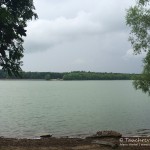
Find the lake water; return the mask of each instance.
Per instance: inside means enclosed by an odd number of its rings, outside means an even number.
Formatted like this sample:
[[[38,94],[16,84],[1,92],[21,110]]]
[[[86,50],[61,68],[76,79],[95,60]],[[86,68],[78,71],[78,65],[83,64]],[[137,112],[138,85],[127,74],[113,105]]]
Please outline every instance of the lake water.
[[[149,135],[150,123],[150,97],[140,91],[135,90],[132,85],[132,81],[27,81],[21,81],[0,81],[0,136],[9,137],[30,138],[37,137],[44,134],[54,134],[54,136],[82,136],[94,133],[99,130],[115,130],[127,135],[140,134],[145,134]]]

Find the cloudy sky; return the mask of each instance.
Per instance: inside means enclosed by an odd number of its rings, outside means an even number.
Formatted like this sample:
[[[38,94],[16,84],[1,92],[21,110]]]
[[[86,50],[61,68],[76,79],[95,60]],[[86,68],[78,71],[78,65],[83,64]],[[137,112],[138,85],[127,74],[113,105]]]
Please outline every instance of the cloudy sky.
[[[66,0],[34,0],[34,2],[39,19],[28,23],[27,32],[27,36],[24,43],[25,51],[23,60],[24,64],[22,68],[26,71],[46,71],[55,72],[78,71],[84,70],[84,71],[107,72],[138,73],[142,71],[142,63],[143,55],[137,56],[133,55],[132,49],[128,40],[129,33],[129,29],[126,25],[125,18],[127,8],[135,3],[135,0]]]

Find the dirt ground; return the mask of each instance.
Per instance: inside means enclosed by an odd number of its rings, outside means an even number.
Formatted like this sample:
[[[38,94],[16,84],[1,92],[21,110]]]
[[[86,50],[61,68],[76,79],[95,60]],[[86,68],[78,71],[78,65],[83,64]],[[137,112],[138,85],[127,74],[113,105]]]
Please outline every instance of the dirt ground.
[[[81,139],[79,138],[52,138],[34,139],[18,139],[4,138],[0,138],[0,150],[110,150],[114,149],[119,150],[150,150],[150,147],[138,147],[132,146],[134,147],[125,146],[127,147],[119,146],[119,138],[113,138],[107,137],[105,138],[96,139],[90,138]],[[108,145],[95,144],[94,141],[101,141],[99,142],[105,141]],[[114,147],[111,146],[113,145]],[[112,143],[110,144],[108,143]]]

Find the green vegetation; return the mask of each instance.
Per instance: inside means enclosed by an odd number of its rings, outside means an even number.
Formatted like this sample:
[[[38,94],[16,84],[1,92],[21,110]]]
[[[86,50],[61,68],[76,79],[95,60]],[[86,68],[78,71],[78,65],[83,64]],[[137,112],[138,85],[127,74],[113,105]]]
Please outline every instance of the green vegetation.
[[[10,75],[15,74],[13,75],[18,76],[20,71],[21,71],[21,67],[22,63],[21,59],[23,56],[23,50],[24,52],[23,44],[24,39],[21,37],[26,36],[26,32],[25,28],[27,27],[27,22],[28,20],[32,20],[33,16],[36,20],[38,14],[34,13],[34,9],[33,0],[1,0],[0,3],[0,65],[4,71],[5,70]]]
[[[128,12],[127,10],[127,14],[126,18],[127,24],[131,29],[129,40],[131,43],[135,54],[139,54],[144,51],[145,52],[147,52],[147,54],[144,60],[143,59],[144,66],[142,74],[140,76],[136,77],[136,80],[134,81],[134,85],[136,89],[140,89],[144,92],[149,94],[150,96],[150,7],[149,9],[150,4],[150,0],[137,0],[135,6],[129,8]]]
[[[140,76],[136,74],[131,74],[115,73],[103,73],[89,72],[79,71],[75,71],[73,72],[58,73],[54,72],[22,72],[21,77],[22,75],[21,79],[41,79],[48,80],[52,79],[75,80],[133,80],[134,78]],[[7,73],[2,70],[0,70],[0,79],[20,79],[19,77],[13,76],[9,77]]]
[[[133,78],[134,74],[130,74],[114,73],[104,73],[88,72],[83,72],[85,71],[77,72],[79,71],[75,72],[67,73],[63,76],[63,80],[131,80]]]
[[[54,79],[62,79],[65,73],[61,73],[49,72],[23,72],[21,73],[21,77],[17,76],[14,75],[10,76],[3,70],[0,70],[0,79],[43,79],[47,80]]]
[[[45,80],[50,80],[51,79],[51,75],[50,74],[46,74],[45,76]]]

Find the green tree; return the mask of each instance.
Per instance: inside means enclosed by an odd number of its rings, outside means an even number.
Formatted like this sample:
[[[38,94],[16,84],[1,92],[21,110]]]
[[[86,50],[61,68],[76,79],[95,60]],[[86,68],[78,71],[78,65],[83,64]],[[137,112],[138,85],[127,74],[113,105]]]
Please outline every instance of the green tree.
[[[50,74],[46,74],[45,76],[45,80],[50,80],[51,78]]]
[[[28,20],[32,20],[33,16],[36,20],[37,16],[37,15],[34,11],[35,8],[33,4],[33,0],[0,0],[0,66],[1,66],[3,70],[7,71],[9,75],[15,74],[13,75],[19,75],[20,70],[21,72],[21,67],[22,63],[21,59],[23,56],[24,49],[23,46],[23,36],[26,36],[26,32],[25,27],[27,27],[27,22]]]
[[[144,65],[143,71],[141,75],[137,77],[135,81],[133,83],[136,89],[141,89],[143,92],[148,93],[150,94],[150,8],[149,6],[150,2],[149,2],[150,0],[137,0],[135,6],[129,8],[127,12],[126,19],[127,24],[130,28],[131,30],[129,40],[131,43],[135,54],[139,54],[143,51],[147,52],[147,54],[143,61]]]

